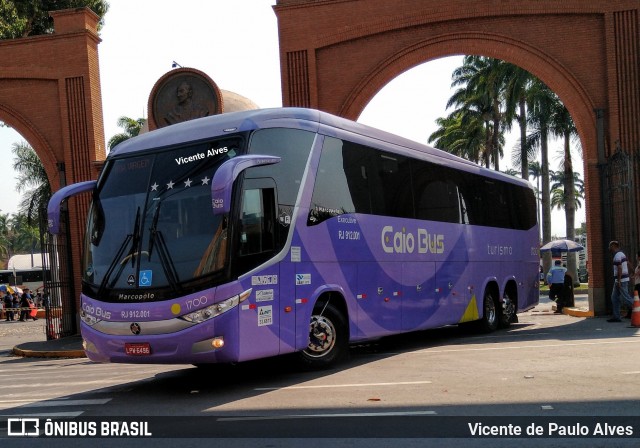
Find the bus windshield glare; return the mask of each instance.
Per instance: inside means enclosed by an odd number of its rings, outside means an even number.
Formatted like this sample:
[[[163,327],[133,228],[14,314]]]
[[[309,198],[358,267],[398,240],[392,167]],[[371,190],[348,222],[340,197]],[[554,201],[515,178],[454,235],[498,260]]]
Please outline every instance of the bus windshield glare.
[[[107,165],[94,197],[88,221],[84,255],[83,278],[86,284],[98,289],[101,294],[106,291],[150,288],[177,292],[186,282],[220,271],[227,263],[225,217],[212,213],[210,185],[216,170],[227,160],[239,154],[241,139],[230,139],[183,147],[166,151],[113,160]]]

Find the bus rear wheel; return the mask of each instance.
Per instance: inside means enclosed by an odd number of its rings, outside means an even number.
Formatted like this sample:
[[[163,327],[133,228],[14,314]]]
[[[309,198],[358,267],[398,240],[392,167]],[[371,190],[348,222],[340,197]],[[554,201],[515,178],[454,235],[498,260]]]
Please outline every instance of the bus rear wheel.
[[[307,348],[299,354],[303,364],[307,367],[315,369],[319,369],[326,368],[340,361],[346,356],[348,349],[347,325],[344,317],[332,304],[327,304],[326,306],[317,308],[311,316],[309,330],[309,340]]]
[[[479,323],[480,330],[487,333],[495,331],[498,327],[499,323],[499,310],[498,305],[490,290],[486,290],[484,295],[483,306],[483,316]]]
[[[505,294],[503,298],[503,302],[501,307],[501,311],[499,317],[499,327],[506,328],[510,326],[512,322],[517,322],[516,307],[514,302],[513,302],[508,294]]]

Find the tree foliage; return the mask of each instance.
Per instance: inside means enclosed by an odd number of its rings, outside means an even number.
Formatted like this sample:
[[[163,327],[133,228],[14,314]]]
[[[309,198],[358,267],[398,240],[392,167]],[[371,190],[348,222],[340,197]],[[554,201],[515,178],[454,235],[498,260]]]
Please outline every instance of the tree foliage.
[[[0,213],[0,259],[5,264],[12,255],[31,252],[39,250],[40,233],[39,224],[52,193],[45,169],[35,152],[25,141],[12,144],[12,151],[14,155],[13,166],[18,175],[16,191],[23,194],[18,213],[13,215]]]
[[[117,120],[117,125],[125,131],[115,135],[110,138],[108,142],[108,147],[110,150],[122,142],[138,135],[142,129],[144,125],[146,120],[142,118],[135,119],[124,116],[122,116]]]
[[[0,39],[12,39],[53,33],[53,19],[48,15],[50,11],[88,7],[100,17],[98,29],[102,27],[105,16],[109,8],[108,2],[104,0],[0,0]]]
[[[481,56],[465,56],[462,65],[452,72],[452,86],[457,88],[447,103],[447,108],[455,108],[449,115],[436,120],[438,128],[429,138],[429,142],[444,150],[483,165],[499,170],[499,161],[504,143],[504,132],[510,129],[514,120],[520,128],[520,143],[514,150],[512,161],[522,177],[528,179],[532,167],[534,176],[540,181],[539,188],[543,242],[551,241],[551,205],[565,209],[568,239],[574,236],[575,208],[581,206],[580,199],[584,197],[582,183],[573,170],[570,142],[578,134],[568,111],[558,96],[541,81],[530,73],[507,62]],[[553,178],[554,184],[550,189],[548,142],[553,136],[563,140],[562,184],[558,184],[558,178]],[[539,164],[535,159],[540,156]]]
[[[46,210],[47,205],[52,193],[50,184],[46,172],[42,163],[32,147],[25,142],[20,142],[12,144],[12,151],[15,157],[13,167],[18,174],[16,189],[18,193],[23,193],[22,199],[19,205],[19,210],[27,219],[30,222],[38,223],[42,213]]]
[[[22,214],[12,215],[0,213],[0,265],[2,269],[6,268],[8,260],[15,254],[28,253],[39,250],[39,228],[35,223],[30,223],[26,216]]]

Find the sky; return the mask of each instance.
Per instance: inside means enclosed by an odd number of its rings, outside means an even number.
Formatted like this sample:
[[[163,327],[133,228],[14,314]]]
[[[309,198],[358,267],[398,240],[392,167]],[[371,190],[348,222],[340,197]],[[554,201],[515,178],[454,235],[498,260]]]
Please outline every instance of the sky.
[[[178,3],[153,0],[109,0],[110,8],[100,35],[99,53],[105,139],[123,131],[116,124],[119,117],[146,118],[149,95],[156,81],[171,69],[174,61],[183,67],[191,67],[206,73],[222,89],[232,91],[250,99],[261,107],[282,107],[277,21],[272,7],[276,0],[182,0]],[[446,104],[451,94],[451,72],[462,63],[462,56],[454,56],[424,63],[407,71],[388,83],[368,104],[358,121],[426,144],[429,136],[436,130],[435,119],[448,115]],[[12,169],[11,145],[24,139],[12,129],[0,126],[0,160],[5,172],[0,200],[0,213],[16,213],[20,196],[15,192],[16,176]],[[565,235],[565,220],[563,211],[554,211],[552,217],[552,235]],[[512,166],[509,150],[516,144],[516,137],[507,137],[505,156],[501,162],[501,168]],[[552,142],[550,146],[551,169],[557,169],[560,162],[556,155],[561,149],[561,142]],[[585,220],[584,205],[576,214],[576,228]],[[576,157],[574,166],[582,173],[582,162]]]

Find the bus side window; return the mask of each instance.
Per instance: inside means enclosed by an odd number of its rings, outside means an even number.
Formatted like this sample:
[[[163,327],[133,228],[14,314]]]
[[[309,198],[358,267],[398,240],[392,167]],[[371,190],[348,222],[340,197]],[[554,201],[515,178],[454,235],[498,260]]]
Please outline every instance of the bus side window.
[[[461,206],[457,186],[451,182],[447,181],[434,180],[422,186],[422,189],[417,192],[417,218],[420,219],[454,223],[460,223],[461,219],[460,215],[461,211]]]
[[[240,230],[239,255],[243,256],[248,255],[253,255],[273,251],[275,248],[275,192],[273,188],[267,188],[263,189],[247,189],[243,191],[243,195],[240,222]]]

